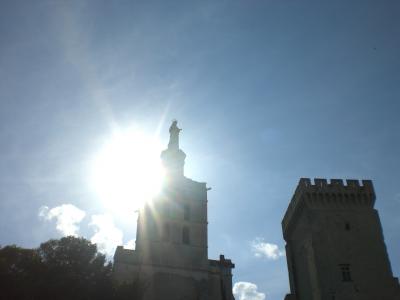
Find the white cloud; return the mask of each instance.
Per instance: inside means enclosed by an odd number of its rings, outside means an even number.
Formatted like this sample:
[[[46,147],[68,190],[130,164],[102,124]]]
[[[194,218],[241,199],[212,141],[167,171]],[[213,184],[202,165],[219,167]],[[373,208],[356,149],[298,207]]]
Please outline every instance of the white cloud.
[[[91,217],[91,221],[89,225],[94,228],[94,234],[91,238],[91,242],[97,244],[98,250],[103,253],[110,257],[114,254],[115,250],[118,245],[122,245],[123,241],[123,234],[121,230],[116,227],[112,218],[110,215],[104,215],[94,215]]]
[[[135,248],[135,240],[131,239],[133,240],[129,240],[124,246],[125,249],[129,249],[134,250]]]
[[[73,236],[77,236],[79,229],[79,223],[82,221],[86,214],[84,211],[71,204],[64,204],[50,209],[46,206],[39,207],[39,218],[46,221],[50,221],[54,219],[56,220],[56,229],[64,235],[67,236],[71,235]]]
[[[258,288],[257,285],[249,282],[236,282],[233,287],[233,293],[236,299],[239,300],[264,300],[266,296],[265,294],[257,291]]]
[[[251,242],[251,245],[252,251],[256,257],[263,257],[269,259],[276,260],[281,257],[285,255],[285,251],[280,249],[279,249],[278,245],[270,243],[266,243],[262,238],[257,238]]]

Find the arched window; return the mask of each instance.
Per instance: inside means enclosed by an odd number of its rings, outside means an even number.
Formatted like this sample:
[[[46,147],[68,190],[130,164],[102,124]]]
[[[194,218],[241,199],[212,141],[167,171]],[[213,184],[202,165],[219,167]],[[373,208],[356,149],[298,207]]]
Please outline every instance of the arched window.
[[[182,231],[182,240],[183,244],[188,244],[186,245],[190,244],[190,240],[189,229],[188,227],[184,227]]]
[[[347,282],[352,281],[351,277],[350,264],[340,264],[339,266],[341,270],[342,276],[342,281]]]

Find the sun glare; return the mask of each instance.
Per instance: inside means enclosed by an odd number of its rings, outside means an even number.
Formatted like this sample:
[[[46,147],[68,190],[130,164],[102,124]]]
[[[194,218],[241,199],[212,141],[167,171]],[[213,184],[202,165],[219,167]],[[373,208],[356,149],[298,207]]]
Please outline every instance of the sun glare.
[[[162,147],[159,140],[135,129],[115,131],[109,140],[106,141],[102,148],[93,159],[91,169],[91,186],[101,199],[106,207],[118,213],[129,214],[136,210],[155,195],[159,190],[161,186],[163,175],[163,170],[160,159],[160,154]]]

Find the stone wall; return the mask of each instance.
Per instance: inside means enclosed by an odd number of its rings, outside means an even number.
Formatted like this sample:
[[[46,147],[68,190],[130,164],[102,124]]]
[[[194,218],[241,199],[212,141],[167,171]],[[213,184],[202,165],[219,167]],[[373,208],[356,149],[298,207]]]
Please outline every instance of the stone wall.
[[[310,179],[301,179],[282,222],[284,237],[287,243],[286,248],[291,294],[287,297],[295,297],[299,300],[332,300],[362,299],[367,300],[391,300],[400,299],[400,288],[397,278],[393,277],[385,245],[378,213],[373,207],[375,202],[375,194],[371,181],[347,180],[345,185],[342,180],[335,179],[329,182],[324,179],[315,179],[313,184]]]
[[[137,253],[133,250],[127,250],[120,246],[117,250],[114,259],[114,277],[116,283],[131,282],[135,280],[140,280],[145,289],[144,295],[142,300],[174,300],[178,299],[203,300],[234,300],[232,292],[232,273],[231,271],[234,266],[230,260],[221,255],[219,260],[209,260],[207,269],[186,268],[176,267],[171,265],[167,266],[162,264],[144,264],[137,260]]]

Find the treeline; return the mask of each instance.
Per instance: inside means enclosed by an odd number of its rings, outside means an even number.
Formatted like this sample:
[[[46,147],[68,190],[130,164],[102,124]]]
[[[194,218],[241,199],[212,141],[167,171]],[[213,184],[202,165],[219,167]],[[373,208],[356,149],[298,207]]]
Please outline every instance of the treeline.
[[[53,239],[41,244],[38,249],[25,249],[15,246],[0,247],[0,300],[69,300],[75,299],[80,300],[103,299],[112,300],[141,299],[142,284],[138,282],[116,286],[112,280],[112,264],[106,260],[105,256],[97,251],[96,245],[85,239],[69,236],[57,240]]]

